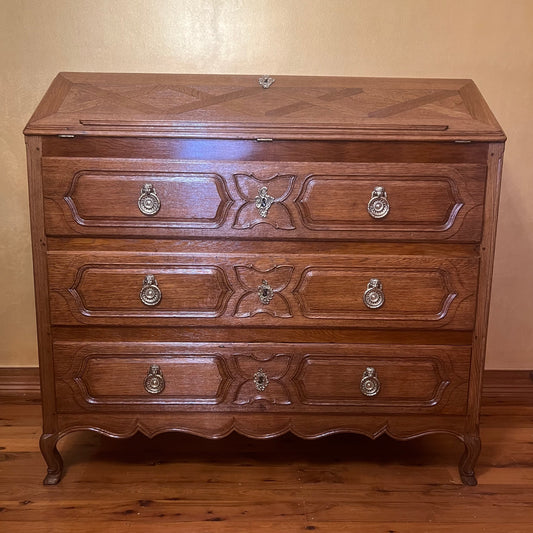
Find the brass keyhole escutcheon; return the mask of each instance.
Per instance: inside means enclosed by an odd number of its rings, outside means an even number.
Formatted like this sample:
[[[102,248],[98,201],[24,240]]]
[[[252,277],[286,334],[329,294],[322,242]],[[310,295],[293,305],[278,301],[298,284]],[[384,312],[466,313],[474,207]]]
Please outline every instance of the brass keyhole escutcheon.
[[[269,383],[269,380],[267,375],[263,370],[261,367],[254,375],[254,383],[256,388],[259,392],[263,392],[267,387]]]
[[[266,280],[263,280],[261,285],[258,288],[258,295],[260,300],[264,305],[268,305],[274,297],[274,292],[273,290]]]
[[[264,219],[267,215],[270,208],[274,202],[275,198],[269,195],[267,187],[266,186],[259,189],[258,194],[255,198],[255,204],[260,214]]]

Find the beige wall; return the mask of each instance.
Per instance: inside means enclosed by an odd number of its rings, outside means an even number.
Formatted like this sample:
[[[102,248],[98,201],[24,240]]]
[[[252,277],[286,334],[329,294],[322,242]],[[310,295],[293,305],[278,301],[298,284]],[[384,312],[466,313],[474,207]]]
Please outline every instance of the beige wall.
[[[533,368],[533,51],[533,0],[320,0],[0,0],[0,183],[0,366],[29,366],[37,364],[24,146],[22,128],[57,71],[121,71],[381,76],[466,77],[475,79],[509,137],[506,153],[487,362],[487,368]]]

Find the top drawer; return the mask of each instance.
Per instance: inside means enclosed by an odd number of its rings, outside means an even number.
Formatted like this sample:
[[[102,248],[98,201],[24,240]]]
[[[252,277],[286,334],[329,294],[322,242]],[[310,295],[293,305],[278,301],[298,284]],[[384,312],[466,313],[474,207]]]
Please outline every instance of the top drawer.
[[[478,242],[481,234],[486,166],[473,164],[414,163],[361,163],[233,161],[193,161],[46,157],[43,161],[46,230],[49,235],[200,237],[291,240],[296,239],[438,241]]]

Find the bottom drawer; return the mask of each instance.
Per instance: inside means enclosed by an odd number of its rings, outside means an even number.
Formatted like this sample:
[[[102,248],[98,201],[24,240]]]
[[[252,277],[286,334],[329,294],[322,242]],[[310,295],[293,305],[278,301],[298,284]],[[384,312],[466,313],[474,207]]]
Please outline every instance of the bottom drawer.
[[[359,413],[366,415],[374,413],[424,413],[465,414],[466,408],[470,360],[470,346],[343,344],[256,344],[108,342],[93,343],[57,342],[54,346],[57,406],[58,412],[139,410],[144,411],[164,411],[255,412],[259,411]]]

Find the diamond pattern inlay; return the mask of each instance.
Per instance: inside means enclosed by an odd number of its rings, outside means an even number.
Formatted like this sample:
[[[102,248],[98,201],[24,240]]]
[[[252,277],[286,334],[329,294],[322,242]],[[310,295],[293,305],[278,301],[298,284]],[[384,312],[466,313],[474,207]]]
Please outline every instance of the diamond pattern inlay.
[[[390,94],[380,99],[374,93],[370,103],[364,89],[356,87],[327,88],[278,87],[267,92],[260,87],[216,86],[161,84],[156,86],[108,86],[104,89],[95,84],[79,84],[74,87],[61,106],[61,112],[89,111],[104,113],[113,106],[115,112],[118,107],[149,115],[162,115],[171,116],[195,113],[205,114],[208,108],[216,107],[217,113],[238,113],[243,118],[252,116],[256,118],[267,117],[278,118],[294,116],[301,112],[327,112],[332,118],[336,116],[344,121],[347,116],[353,118],[384,118],[416,109],[424,105],[437,103],[443,106],[443,114],[450,108],[441,101],[458,96],[457,90],[446,89],[439,91],[407,91],[397,92],[392,99]],[[354,105],[355,99],[360,100],[359,105]]]
[[[206,75],[61,73],[54,82],[55,99],[42,105],[29,123],[29,131],[40,132],[59,127],[71,134],[83,134],[89,131],[119,131],[134,135],[141,128],[150,127],[150,136],[163,133],[163,137],[254,139],[260,138],[295,139],[332,138],[336,140],[397,135],[407,130],[416,138],[433,138],[443,132],[448,138],[477,136],[501,139],[503,133],[481,98],[475,84],[469,80],[428,80],[357,78],[335,78],[276,76],[276,83],[264,90],[255,76],[210,76]]]

